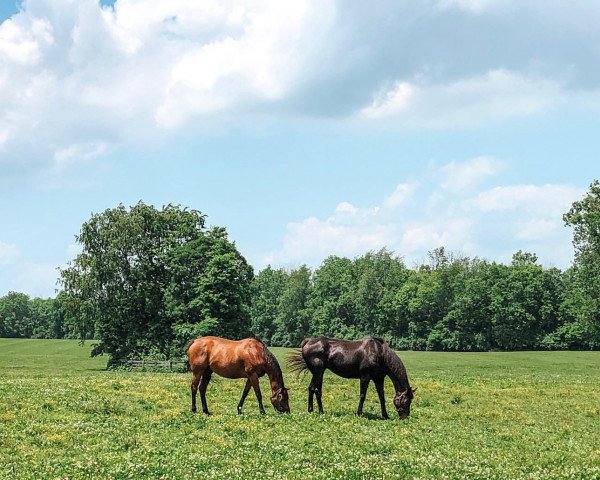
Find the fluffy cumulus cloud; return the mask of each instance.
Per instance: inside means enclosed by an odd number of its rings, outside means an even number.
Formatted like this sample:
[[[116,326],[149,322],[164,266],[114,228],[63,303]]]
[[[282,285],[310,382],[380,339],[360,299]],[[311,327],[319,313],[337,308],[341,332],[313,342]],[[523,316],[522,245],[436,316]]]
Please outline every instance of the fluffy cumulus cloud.
[[[482,74],[445,84],[430,83],[426,80],[417,80],[413,82],[399,82],[390,89],[375,97],[372,104],[362,109],[361,113],[365,118],[374,120],[383,119],[387,121],[392,119],[400,125],[416,127],[476,126],[486,122],[497,121],[512,117],[529,115],[542,112],[560,103],[567,95],[562,84],[557,81],[534,76],[526,76],[520,73],[503,70],[493,70]]]
[[[422,172],[423,180],[399,184],[396,189],[374,206],[355,206],[347,202],[340,202],[329,217],[322,219],[312,217],[288,224],[282,247],[259,258],[257,264],[294,265],[307,261],[316,266],[327,255],[333,254],[351,257],[386,247],[403,256],[409,263],[421,261],[431,249],[442,246],[461,254],[483,256],[492,260],[509,261],[513,253],[520,249],[535,252],[546,265],[567,266],[572,258],[571,232],[563,226],[562,215],[572,203],[585,193],[582,189],[560,184],[489,186],[483,179],[493,182],[501,162],[493,157],[479,157],[461,162],[453,161],[436,170],[443,173],[433,182],[429,171]]]
[[[441,171],[444,177],[441,186],[446,190],[457,192],[461,191],[476,185],[487,177],[492,176],[498,173],[502,166],[502,162],[494,157],[482,156],[467,161],[461,162],[453,161],[443,167]]]
[[[580,105],[597,105],[599,78],[600,7],[592,2],[559,3],[459,0],[420,2],[398,1],[341,3],[335,0],[263,1],[116,0],[113,6],[101,6],[97,0],[24,0],[20,12],[0,24],[0,166],[5,171],[39,167],[65,169],[105,154],[113,144],[154,141],[185,129],[198,133],[267,121],[311,117],[346,119],[375,125],[417,128],[476,127],[484,123],[544,112],[576,98]]]

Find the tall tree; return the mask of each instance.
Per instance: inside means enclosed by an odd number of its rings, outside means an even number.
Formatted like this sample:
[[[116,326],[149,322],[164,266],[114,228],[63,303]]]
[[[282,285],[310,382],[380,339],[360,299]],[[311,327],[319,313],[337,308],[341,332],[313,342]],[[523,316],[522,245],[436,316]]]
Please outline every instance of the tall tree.
[[[16,292],[9,292],[8,294],[0,298],[0,337],[27,338],[31,337],[33,330],[33,320],[31,316],[31,306],[29,296],[25,294]]]
[[[353,263],[351,259],[335,256],[330,256],[324,260],[322,264],[316,271],[314,275],[309,303],[310,307],[310,330],[312,335],[338,336],[351,338],[357,335],[356,320],[356,301],[354,291],[356,281]]]
[[[555,269],[546,270],[536,263],[537,259],[534,255],[518,252],[514,255],[512,266],[496,265],[497,279],[491,291],[492,334],[496,347],[507,350],[539,348],[543,337],[558,326],[558,314],[560,294],[560,273]]]
[[[303,338],[307,336],[309,332],[309,321],[310,315],[307,308],[311,289],[311,271],[307,266],[303,265],[299,268],[291,272],[280,299],[280,304],[278,307],[278,315],[276,319],[276,330],[272,338],[275,345],[288,346],[298,346]]]
[[[267,343],[272,345],[272,339],[276,329],[276,321],[278,314],[279,301],[287,284],[288,274],[282,269],[273,269],[269,266],[259,272],[252,282],[252,290],[251,313],[252,322],[251,329],[253,335]]]
[[[69,322],[74,321],[80,337],[85,339],[92,330],[98,342],[92,351],[93,355],[109,353],[109,364],[134,356],[155,354],[167,357],[182,340],[182,336],[208,332],[232,335],[247,329],[247,317],[239,303],[247,302],[247,295],[229,292],[238,279],[248,285],[252,274],[245,261],[229,241],[222,229],[205,230],[205,217],[200,212],[169,205],[160,210],[146,204],[140,203],[128,209],[121,205],[92,216],[90,220],[84,223],[77,238],[82,247],[82,253],[60,274],[64,290],[61,299],[61,305]],[[238,319],[241,325],[239,329],[233,326]],[[199,323],[197,328],[188,327]]]
[[[584,198],[573,203],[572,207],[563,217],[566,225],[574,228],[573,243],[575,249],[574,272],[576,287],[573,292],[575,298],[569,298],[570,304],[577,303],[579,311],[576,316],[577,329],[582,333],[583,339],[589,348],[600,348],[600,183],[597,179],[591,183],[589,190]]]

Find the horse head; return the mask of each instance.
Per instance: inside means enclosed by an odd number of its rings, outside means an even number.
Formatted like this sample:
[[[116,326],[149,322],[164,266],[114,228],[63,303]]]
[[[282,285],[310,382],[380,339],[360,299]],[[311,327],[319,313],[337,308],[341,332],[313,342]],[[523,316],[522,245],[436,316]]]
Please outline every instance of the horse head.
[[[400,419],[406,419],[410,414],[410,406],[416,390],[409,387],[405,391],[397,392],[393,400],[393,403],[399,415]]]
[[[280,413],[290,413],[289,400],[288,392],[288,388],[283,387],[278,389],[273,392],[271,398],[271,402],[276,411]]]

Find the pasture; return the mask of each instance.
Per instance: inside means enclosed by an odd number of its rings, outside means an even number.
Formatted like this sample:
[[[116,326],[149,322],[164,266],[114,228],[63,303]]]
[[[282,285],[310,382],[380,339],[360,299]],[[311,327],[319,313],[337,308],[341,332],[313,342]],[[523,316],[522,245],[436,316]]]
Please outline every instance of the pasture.
[[[207,395],[212,417],[190,413],[189,373],[105,371],[103,358],[89,358],[90,342],[81,348],[76,341],[0,339],[0,478],[23,479],[56,478],[83,479],[170,478],[499,478],[600,478],[600,352],[433,353],[429,352],[400,352],[414,387],[418,387],[409,420],[400,422],[391,405],[392,385],[386,379],[386,399],[392,420],[380,421],[378,400],[372,383],[369,388],[364,417],[356,418],[359,383],[326,373],[323,392],[324,415],[306,413],[308,376],[296,378],[283,362],[287,349],[272,349],[282,365],[290,394],[291,415],[277,415],[269,403],[267,378],[260,379],[268,415],[260,417],[253,392],[248,396],[242,417],[235,412],[245,382],[212,378]]]

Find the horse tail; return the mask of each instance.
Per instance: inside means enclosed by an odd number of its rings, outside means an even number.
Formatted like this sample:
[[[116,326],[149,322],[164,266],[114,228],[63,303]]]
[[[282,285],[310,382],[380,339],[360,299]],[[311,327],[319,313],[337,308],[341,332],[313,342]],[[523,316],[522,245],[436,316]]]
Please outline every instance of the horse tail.
[[[286,358],[290,370],[299,374],[309,369],[303,357],[302,348],[293,350]],[[304,340],[300,346],[304,346],[305,342]]]

